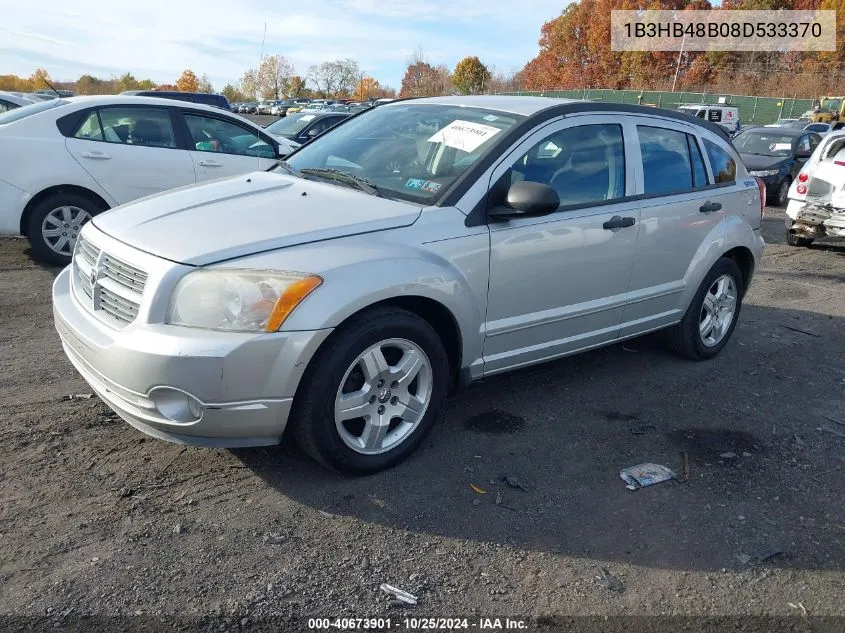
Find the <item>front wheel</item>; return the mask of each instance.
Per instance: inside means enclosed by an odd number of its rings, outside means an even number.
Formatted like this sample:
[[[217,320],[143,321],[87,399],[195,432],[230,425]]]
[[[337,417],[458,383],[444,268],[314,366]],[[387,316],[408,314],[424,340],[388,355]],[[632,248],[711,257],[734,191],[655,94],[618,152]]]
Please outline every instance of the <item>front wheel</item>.
[[[786,177],[777,190],[775,202],[777,207],[785,207],[788,202],[788,194],[791,183],[790,179]]]
[[[102,211],[102,207],[87,197],[73,193],[63,193],[59,192],[48,196],[36,205],[30,214],[27,226],[27,235],[36,259],[64,266],[70,263],[73,251],[81,229],[92,217]]]
[[[416,450],[434,424],[446,395],[449,376],[449,361],[442,342],[429,323],[411,312],[396,308],[381,308],[358,315],[336,331],[310,363],[297,394],[291,421],[295,438],[305,452],[323,465],[345,474],[370,474],[396,465]]]
[[[692,300],[681,322],[668,330],[668,339],[670,347],[680,354],[696,360],[708,359],[717,355],[727,343],[735,328],[739,317],[744,289],[744,279],[738,266],[732,259],[724,257],[719,259],[709,271]]]

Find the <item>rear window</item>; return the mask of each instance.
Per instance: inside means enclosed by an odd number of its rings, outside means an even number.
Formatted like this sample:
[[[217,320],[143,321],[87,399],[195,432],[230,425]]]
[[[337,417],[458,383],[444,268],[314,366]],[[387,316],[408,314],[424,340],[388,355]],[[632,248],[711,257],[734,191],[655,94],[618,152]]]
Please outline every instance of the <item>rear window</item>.
[[[52,99],[54,100],[42,101],[11,110],[0,115],[0,125],[6,124],[23,119],[30,116],[50,109],[68,104],[69,101],[61,99]]]

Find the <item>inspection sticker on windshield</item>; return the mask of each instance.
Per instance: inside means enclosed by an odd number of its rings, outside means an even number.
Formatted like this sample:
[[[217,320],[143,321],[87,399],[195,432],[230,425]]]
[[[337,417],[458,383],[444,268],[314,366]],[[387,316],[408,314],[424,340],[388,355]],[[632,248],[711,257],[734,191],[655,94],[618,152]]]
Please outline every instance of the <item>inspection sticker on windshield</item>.
[[[455,120],[427,140],[433,143],[442,143],[448,146],[470,153],[502,130],[492,126],[460,120]]]

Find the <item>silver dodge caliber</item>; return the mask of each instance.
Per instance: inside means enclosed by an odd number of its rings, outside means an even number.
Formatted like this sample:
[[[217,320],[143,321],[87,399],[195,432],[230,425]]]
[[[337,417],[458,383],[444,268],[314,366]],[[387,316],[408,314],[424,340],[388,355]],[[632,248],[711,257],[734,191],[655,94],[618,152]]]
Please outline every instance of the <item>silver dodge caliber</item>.
[[[726,345],[738,321],[742,301],[764,247],[760,231],[765,196],[760,182],[748,175],[724,130],[697,118],[652,108],[537,98],[482,96],[401,100],[361,113],[305,146],[272,169],[162,193],[101,213],[83,228],[70,265],[56,279],[53,290],[55,322],[67,356],[97,394],[128,423],[153,437],[200,446],[235,447],[277,444],[287,428],[314,459],[343,473],[369,473],[395,465],[415,450],[433,426],[449,390],[467,382],[665,329],[670,347],[695,360],[713,357]]]

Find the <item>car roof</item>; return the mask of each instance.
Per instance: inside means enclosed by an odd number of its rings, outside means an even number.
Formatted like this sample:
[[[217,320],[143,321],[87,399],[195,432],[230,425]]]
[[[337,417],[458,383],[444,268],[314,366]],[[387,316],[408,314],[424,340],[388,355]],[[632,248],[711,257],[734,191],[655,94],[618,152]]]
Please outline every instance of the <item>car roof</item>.
[[[63,98],[70,103],[83,107],[87,107],[111,105],[157,105],[170,107],[174,107],[174,104],[214,113],[218,113],[222,110],[218,107],[206,104],[189,101],[182,101],[169,98],[146,96],[124,95],[97,95],[95,96],[80,96]]]
[[[730,136],[725,128],[717,124],[677,111],[648,106],[556,98],[525,96],[511,96],[482,95],[478,96],[457,96],[405,99],[400,99],[384,104],[380,108],[400,107],[411,101],[415,103],[479,108],[543,119],[574,114],[602,113],[623,114],[639,114],[677,120],[709,130],[730,144]]]
[[[761,126],[747,129],[742,132],[743,134],[748,132],[761,131],[769,134],[776,133],[780,135],[793,136],[797,136],[808,133],[813,133],[802,128],[798,128],[783,126],[779,126],[765,127]],[[777,130],[777,132],[773,131]]]

